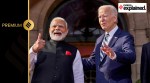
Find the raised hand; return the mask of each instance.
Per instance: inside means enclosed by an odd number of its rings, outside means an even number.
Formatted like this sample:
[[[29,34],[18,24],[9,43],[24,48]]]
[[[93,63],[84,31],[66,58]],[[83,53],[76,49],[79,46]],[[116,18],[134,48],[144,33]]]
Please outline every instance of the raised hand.
[[[107,44],[106,46],[105,42],[103,47],[101,47],[101,50],[108,56],[112,59],[115,57],[115,54],[113,50],[112,51],[112,47],[111,49]]]
[[[33,50],[35,53],[39,52],[43,47],[44,49],[45,44],[45,40],[42,39],[41,33],[40,32],[36,41],[33,46]]]

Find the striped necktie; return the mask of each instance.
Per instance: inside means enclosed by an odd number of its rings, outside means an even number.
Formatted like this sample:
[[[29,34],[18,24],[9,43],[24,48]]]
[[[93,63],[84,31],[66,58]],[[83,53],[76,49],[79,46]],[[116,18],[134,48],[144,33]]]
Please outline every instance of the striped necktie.
[[[108,40],[109,34],[105,34],[105,36],[102,43],[101,47],[105,46],[104,45],[104,42],[107,46],[108,44]],[[102,61],[104,57],[105,54],[104,53],[100,48],[100,61]]]

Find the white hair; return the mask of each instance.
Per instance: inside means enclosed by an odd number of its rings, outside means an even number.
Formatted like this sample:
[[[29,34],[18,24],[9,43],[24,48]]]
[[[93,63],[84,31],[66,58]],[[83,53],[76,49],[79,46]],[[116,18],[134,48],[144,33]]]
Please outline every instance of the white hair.
[[[61,17],[57,17],[53,18],[50,24],[50,28],[52,26],[52,22],[57,19],[64,21],[66,25],[66,28],[68,28],[68,25],[65,19]]]
[[[110,12],[116,16],[118,16],[118,12],[116,8],[112,5],[103,5],[99,7],[98,10],[98,14],[100,10],[102,7],[109,7],[111,11]]]

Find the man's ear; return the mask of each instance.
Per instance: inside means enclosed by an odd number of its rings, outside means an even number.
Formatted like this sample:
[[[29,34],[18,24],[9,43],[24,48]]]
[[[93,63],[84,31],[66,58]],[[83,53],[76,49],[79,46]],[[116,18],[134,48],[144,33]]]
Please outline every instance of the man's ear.
[[[69,30],[68,28],[67,31],[67,35],[69,31]]]
[[[117,23],[118,22],[117,18],[118,20],[117,16],[114,16],[114,22]]]

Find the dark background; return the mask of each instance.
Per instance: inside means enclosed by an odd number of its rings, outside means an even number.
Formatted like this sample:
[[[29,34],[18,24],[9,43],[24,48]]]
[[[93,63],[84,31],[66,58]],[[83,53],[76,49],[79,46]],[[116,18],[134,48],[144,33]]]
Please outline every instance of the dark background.
[[[0,9],[1,13],[0,14],[0,72],[1,78],[0,78],[2,82],[7,83],[28,83],[28,47],[28,31],[26,31],[23,27],[2,27],[2,23],[13,23],[23,24],[24,21],[27,20],[28,16],[28,0],[1,0],[0,5],[1,5]]]

